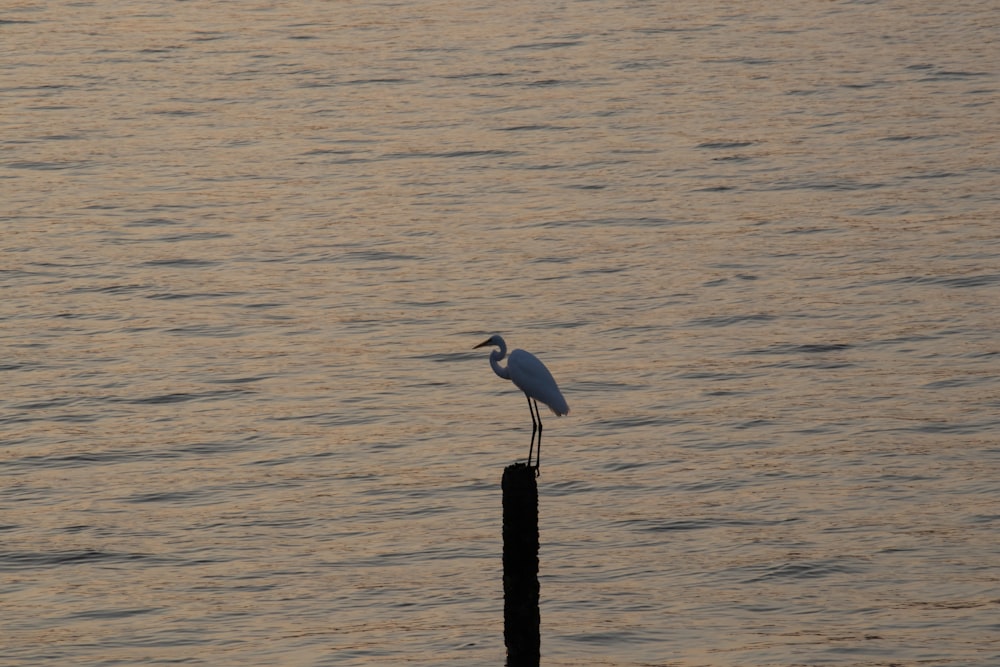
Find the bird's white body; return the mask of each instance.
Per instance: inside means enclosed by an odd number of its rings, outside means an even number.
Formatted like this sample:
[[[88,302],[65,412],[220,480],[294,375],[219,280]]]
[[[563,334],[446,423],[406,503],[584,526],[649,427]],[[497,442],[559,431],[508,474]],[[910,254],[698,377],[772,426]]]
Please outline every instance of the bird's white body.
[[[528,396],[541,402],[548,406],[553,413],[558,416],[568,415],[569,411],[568,405],[549,370],[535,355],[520,349],[515,349],[509,355],[506,369],[512,382]]]
[[[547,368],[535,355],[520,349],[513,350],[508,357],[507,366],[501,366],[500,362],[507,356],[507,345],[500,335],[495,335],[475,347],[494,346],[500,348],[490,353],[490,366],[499,377],[511,380],[527,397],[532,417],[533,428],[531,446],[528,459],[530,464],[532,452],[534,448],[536,431],[538,438],[539,459],[536,459],[536,470],[540,464],[540,444],[542,429],[541,420],[536,401],[540,401],[549,407],[552,412],[558,416],[566,415],[570,412],[568,405],[552,375]]]

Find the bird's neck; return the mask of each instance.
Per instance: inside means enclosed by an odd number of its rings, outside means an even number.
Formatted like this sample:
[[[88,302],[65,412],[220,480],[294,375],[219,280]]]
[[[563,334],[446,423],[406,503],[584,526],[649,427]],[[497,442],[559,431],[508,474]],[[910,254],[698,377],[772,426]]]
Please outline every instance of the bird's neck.
[[[503,347],[490,353],[490,364],[495,373],[500,377],[504,379],[510,379],[509,371],[507,367],[502,366],[498,363],[506,356],[506,349]]]

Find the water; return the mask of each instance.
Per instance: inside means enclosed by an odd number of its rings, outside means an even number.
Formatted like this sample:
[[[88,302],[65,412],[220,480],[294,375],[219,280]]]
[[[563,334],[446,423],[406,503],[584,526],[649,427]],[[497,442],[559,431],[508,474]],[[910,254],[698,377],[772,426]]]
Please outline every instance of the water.
[[[572,406],[569,418],[547,417],[541,481],[542,655],[546,666],[999,665],[1000,283],[997,13],[992,2],[659,3],[600,0],[554,3],[312,2],[262,3],[15,3],[2,13],[0,357],[0,664],[502,665],[499,481],[503,466],[526,455],[531,424],[521,396],[490,372],[485,351],[470,349],[495,330],[546,360]]]

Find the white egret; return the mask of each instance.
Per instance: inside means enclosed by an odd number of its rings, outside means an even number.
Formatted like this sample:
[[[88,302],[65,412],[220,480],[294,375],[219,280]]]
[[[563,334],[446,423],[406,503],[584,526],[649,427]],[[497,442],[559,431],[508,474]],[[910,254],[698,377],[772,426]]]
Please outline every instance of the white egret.
[[[501,335],[493,335],[489,339],[478,345],[474,349],[493,345],[500,349],[491,351],[490,362],[492,369],[499,377],[510,380],[526,394],[531,414],[533,427],[531,445],[529,450],[528,465],[530,466],[537,431],[538,447],[535,466],[536,472],[540,466],[540,455],[542,424],[538,409],[537,400],[548,406],[555,415],[560,416],[570,413],[568,405],[549,370],[535,355],[517,348],[510,353],[506,367],[500,366],[499,362],[507,356],[507,346]]]

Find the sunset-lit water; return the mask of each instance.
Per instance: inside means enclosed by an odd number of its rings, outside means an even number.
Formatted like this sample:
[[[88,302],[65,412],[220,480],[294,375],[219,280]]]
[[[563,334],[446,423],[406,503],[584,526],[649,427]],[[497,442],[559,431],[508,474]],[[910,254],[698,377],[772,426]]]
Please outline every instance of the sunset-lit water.
[[[0,665],[499,665],[503,663],[499,480],[504,466],[527,455],[531,423],[522,394],[490,371],[487,351],[471,349],[493,331],[542,357],[572,407],[567,418],[547,416],[540,488],[542,664],[635,667],[1000,665],[1000,17],[993,2],[407,2],[284,2],[13,2],[0,11],[0,381]]]

